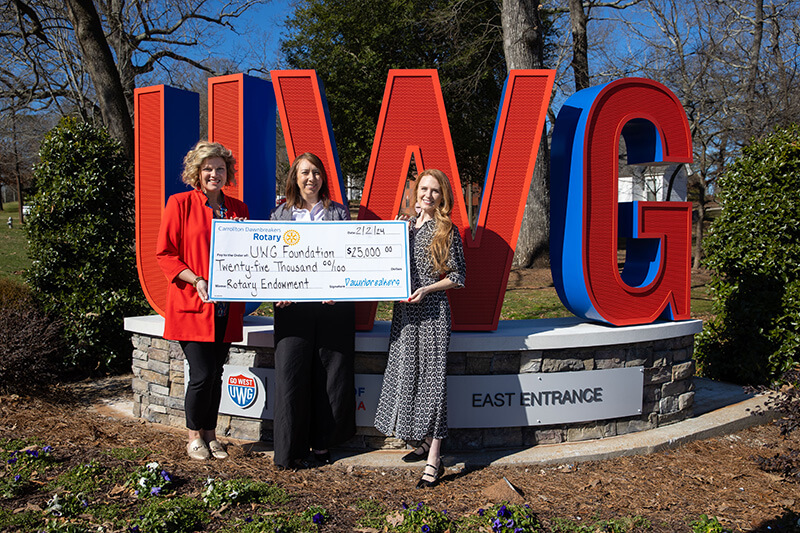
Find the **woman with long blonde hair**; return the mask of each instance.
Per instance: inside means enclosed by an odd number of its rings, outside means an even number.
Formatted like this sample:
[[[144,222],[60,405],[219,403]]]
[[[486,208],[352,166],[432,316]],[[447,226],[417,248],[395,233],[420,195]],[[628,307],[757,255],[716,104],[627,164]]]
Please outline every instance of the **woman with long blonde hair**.
[[[414,197],[419,208],[418,216],[409,224],[409,236],[412,253],[410,271],[413,294],[408,300],[394,303],[388,360],[374,426],[384,434],[419,443],[418,447],[403,457],[406,462],[427,461],[417,488],[434,487],[444,473],[441,457],[441,442],[447,435],[446,370],[451,328],[451,313],[445,290],[464,287],[465,265],[461,237],[450,217],[453,204],[453,194],[447,176],[440,170],[426,169],[416,179]]]

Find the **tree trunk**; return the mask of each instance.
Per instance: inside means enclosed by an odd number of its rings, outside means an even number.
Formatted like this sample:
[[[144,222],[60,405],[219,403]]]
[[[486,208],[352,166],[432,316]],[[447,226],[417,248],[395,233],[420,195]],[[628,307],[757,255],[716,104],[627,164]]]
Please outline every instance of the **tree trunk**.
[[[698,208],[698,219],[695,228],[695,242],[692,265],[693,270],[701,268],[701,263],[703,256],[703,251],[702,244],[704,236],[704,225],[706,200],[705,202],[706,192],[705,178],[702,174],[698,181],[697,190],[699,195]]]
[[[133,63],[133,55],[135,51],[135,46],[126,34],[123,22],[124,0],[111,0],[105,4],[104,13],[109,29],[107,40],[116,57],[116,65],[129,113],[133,117],[134,107],[134,92],[136,81],[136,75]]]
[[[23,208],[23,200],[21,184],[21,171],[20,158],[18,149],[19,145],[19,140],[17,134],[17,119],[16,110],[15,107],[12,111],[11,123],[12,125],[12,140],[14,160],[14,171],[16,183],[16,188],[18,203],[18,208],[19,222],[21,225],[25,223]]]
[[[590,80],[589,75],[588,52],[587,24],[588,18],[583,8],[583,0],[569,0],[569,9],[570,25],[573,43],[573,56],[571,64],[573,70],[576,92],[589,87]]]
[[[546,135],[542,135],[535,168],[513,261],[514,267],[531,267],[535,261],[546,259],[549,253],[549,215],[550,201],[549,178],[549,147]],[[502,0],[502,23],[504,48],[507,70],[518,69],[539,69],[544,67],[543,54],[544,42],[539,12],[540,0]]]
[[[745,138],[762,133],[758,127],[756,118],[758,113],[757,94],[756,90],[759,72],[760,52],[763,40],[764,15],[763,4],[763,0],[754,0],[753,30],[752,31],[753,38],[749,55],[749,61],[747,77],[747,85],[746,96],[748,104],[751,108],[750,112],[744,114],[748,130],[743,133]]]
[[[134,151],[134,140],[132,119],[128,111],[125,94],[115,62],[104,33],[98,13],[91,0],[66,0],[67,9],[74,28],[76,39],[82,52],[82,58],[92,80],[104,123],[111,135],[119,141],[128,157],[132,160]]]
[[[748,70],[747,91],[747,96],[750,101],[754,101],[756,93],[756,85],[758,77],[759,67],[760,52],[763,40],[764,13],[763,8],[763,0],[754,0],[754,6],[755,10],[753,24],[753,39],[750,53]]]
[[[22,192],[20,175],[18,171],[16,178],[16,185],[18,201],[18,210],[19,220],[20,224],[25,224],[25,219],[23,209],[23,196]]]

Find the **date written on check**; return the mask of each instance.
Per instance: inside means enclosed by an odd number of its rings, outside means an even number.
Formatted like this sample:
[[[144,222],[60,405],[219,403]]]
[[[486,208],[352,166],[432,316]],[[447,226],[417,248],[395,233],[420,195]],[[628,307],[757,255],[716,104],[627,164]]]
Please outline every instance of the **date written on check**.
[[[405,221],[374,221],[298,222],[213,220],[212,226],[209,273],[209,298],[214,301],[316,301],[401,300],[410,297],[408,227]]]

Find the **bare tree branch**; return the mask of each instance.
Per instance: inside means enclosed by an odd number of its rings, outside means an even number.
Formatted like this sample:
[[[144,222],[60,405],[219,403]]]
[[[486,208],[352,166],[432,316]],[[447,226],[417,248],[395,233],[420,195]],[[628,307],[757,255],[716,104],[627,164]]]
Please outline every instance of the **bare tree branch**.
[[[63,113],[78,113],[90,121],[101,112],[104,121],[124,143],[127,153],[132,153],[132,137],[125,134],[133,109],[133,92],[138,77],[156,71],[172,76],[176,62],[204,72],[214,72],[207,62],[213,59],[215,31],[230,31],[236,29],[235,20],[253,6],[270,0],[232,0],[211,2],[206,0],[9,0],[0,5],[0,66],[4,78],[0,82],[0,98],[12,98],[12,104],[21,108],[37,102],[39,106],[52,107]],[[87,31],[88,26],[77,22],[90,19],[76,18],[76,7],[85,13],[96,12],[99,19],[99,31]],[[198,59],[197,48],[211,52],[206,59]]]

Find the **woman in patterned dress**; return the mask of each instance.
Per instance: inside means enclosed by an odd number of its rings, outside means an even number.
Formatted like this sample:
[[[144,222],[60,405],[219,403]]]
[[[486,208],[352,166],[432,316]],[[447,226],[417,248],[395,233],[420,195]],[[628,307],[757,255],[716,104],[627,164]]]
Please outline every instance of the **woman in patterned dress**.
[[[428,460],[417,488],[431,487],[437,484],[444,470],[440,454],[442,439],[447,437],[446,368],[451,328],[451,313],[445,290],[464,287],[465,265],[460,234],[450,218],[454,198],[447,176],[439,170],[429,169],[422,172],[416,181],[415,197],[420,209],[417,218],[411,221],[409,235],[412,252],[410,273],[413,293],[408,300],[394,303],[388,360],[374,426],[383,433],[407,440],[422,441],[418,447],[402,459],[407,462]]]

